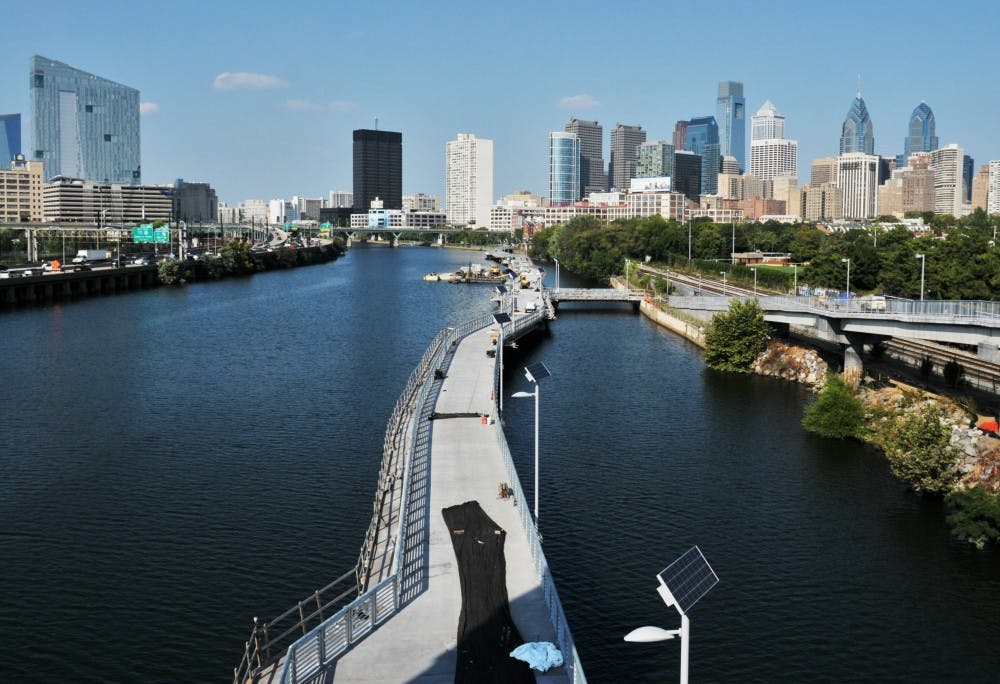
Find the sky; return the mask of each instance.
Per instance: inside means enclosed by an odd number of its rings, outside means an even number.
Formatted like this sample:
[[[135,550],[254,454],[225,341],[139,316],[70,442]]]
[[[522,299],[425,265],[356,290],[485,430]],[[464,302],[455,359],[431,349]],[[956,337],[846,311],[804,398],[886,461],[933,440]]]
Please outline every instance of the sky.
[[[248,198],[325,197],[329,190],[352,188],[352,130],[375,127],[403,133],[403,192],[444,195],[445,143],[463,131],[494,140],[494,198],[522,189],[547,194],[547,134],[564,128],[571,115],[603,124],[607,164],[610,133],[616,122],[643,125],[650,139],[670,139],[676,120],[713,114],[720,80],[743,81],[748,119],[768,98],[786,118],[786,137],[799,140],[799,182],[807,180],[810,160],[838,153],[840,129],[861,77],[862,94],[874,124],[876,154],[901,154],[909,114],[923,99],[933,108],[941,145],[957,142],[980,164],[1000,157],[1000,88],[994,75],[1000,4],[994,0],[843,2],[628,2],[356,2],[333,1],[262,3],[175,0],[169,3],[48,0],[43,3],[17,2],[4,9],[6,31],[0,45],[0,113],[23,113],[23,150],[31,150],[28,62],[36,53],[140,90],[143,183],[207,182],[231,205]]]

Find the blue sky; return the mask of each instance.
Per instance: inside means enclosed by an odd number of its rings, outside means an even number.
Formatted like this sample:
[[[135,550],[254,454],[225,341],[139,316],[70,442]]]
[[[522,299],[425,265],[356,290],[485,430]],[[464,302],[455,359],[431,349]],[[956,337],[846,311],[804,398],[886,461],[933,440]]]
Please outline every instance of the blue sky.
[[[615,122],[644,125],[650,139],[669,138],[676,120],[714,113],[718,80],[743,81],[749,115],[770,98],[786,119],[786,136],[799,140],[799,177],[807,179],[811,159],[837,153],[840,126],[854,96],[857,73],[875,126],[876,153],[901,153],[909,113],[923,99],[934,109],[941,144],[959,142],[978,164],[1000,157],[1000,89],[994,76],[1000,3],[976,0],[963,2],[735,2],[315,2],[256,3],[176,0],[170,4],[138,2],[20,2],[6,8],[4,39],[0,44],[0,113],[24,113],[24,149],[30,149],[28,58],[37,53],[139,89],[147,111],[142,118],[143,182],[170,182],[177,178],[211,182],[223,201],[325,194],[329,190],[352,188],[351,130],[374,125],[404,133],[404,191],[444,195],[444,143],[464,131],[494,140],[496,197],[520,189],[547,192],[547,133],[562,128],[571,115],[598,120],[605,126],[605,144]]]

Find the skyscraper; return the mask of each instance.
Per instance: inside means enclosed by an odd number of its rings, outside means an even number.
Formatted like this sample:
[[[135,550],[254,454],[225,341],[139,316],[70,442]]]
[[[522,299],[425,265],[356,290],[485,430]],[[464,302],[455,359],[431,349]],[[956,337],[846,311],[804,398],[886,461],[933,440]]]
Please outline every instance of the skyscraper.
[[[685,146],[687,133],[688,121],[686,120],[680,120],[676,122],[672,137],[672,143],[676,151],[680,151],[686,149]]]
[[[987,196],[987,205],[986,209],[988,214],[1000,214],[1000,160],[993,160],[989,162],[989,176]]]
[[[21,147],[21,114],[9,114],[7,115],[0,115],[0,169],[6,170],[8,164],[18,155],[22,154]]]
[[[718,84],[717,108],[716,117],[719,129],[720,156],[734,156],[739,162],[741,171],[746,168],[745,107],[745,100],[743,94],[743,83],[734,81],[723,81]]]
[[[907,136],[904,141],[904,152],[901,160],[897,161],[897,168],[904,166],[912,152],[931,152],[939,147],[934,114],[929,106],[922,101],[913,111],[909,119]]]
[[[938,214],[950,214],[957,217],[967,214],[968,204],[965,200],[966,194],[964,178],[965,157],[964,150],[956,144],[950,144],[931,152],[931,163],[930,167],[934,174],[934,190],[935,198],[934,211]]]
[[[698,155],[686,150],[676,150],[674,157],[674,174],[671,185],[673,191],[683,193],[690,201],[698,202],[701,191],[702,165],[702,158]]]
[[[784,176],[797,177],[797,141],[784,139],[784,118],[768,99],[752,118],[752,129],[750,159],[750,173],[765,181]]]
[[[879,156],[853,152],[838,156],[838,178],[837,185],[843,193],[843,218],[862,219],[877,216],[877,183],[879,167]]]
[[[366,129],[353,130],[353,188],[354,210],[361,212],[367,212],[376,196],[382,199],[384,209],[402,209],[402,132],[395,132]]]
[[[31,158],[44,163],[46,177],[64,176],[120,184],[141,184],[139,91],[41,56],[33,55],[30,61],[30,77],[32,132],[33,141]]]
[[[842,135],[840,139],[840,155],[858,152],[868,154],[874,154],[874,146],[873,125],[859,88],[856,97],[853,101],[842,126]],[[845,196],[845,216],[847,202]]]
[[[564,206],[572,204],[580,197],[580,179],[581,163],[580,140],[574,133],[562,132],[551,132],[549,136],[549,196],[550,204],[554,206]]]
[[[673,145],[663,140],[657,140],[643,143],[639,147],[635,171],[635,177],[639,178],[656,177],[674,177],[674,163],[675,149]]]
[[[459,133],[456,141],[446,142],[446,213],[448,223],[454,225],[474,225],[478,227],[489,227],[490,208],[493,200],[493,140],[479,139],[473,134]]]
[[[603,161],[603,127],[596,121],[584,121],[572,118],[565,128],[565,131],[576,135],[579,141],[580,153],[580,173],[579,177],[580,187],[579,196],[585,196],[592,192],[606,192],[608,188],[606,172]]]
[[[609,166],[611,174],[611,186],[619,190],[628,189],[631,178],[636,177],[635,169],[639,146],[646,141],[646,133],[641,126],[624,125],[617,122],[611,134],[611,157]]]
[[[719,141],[719,131],[717,123],[713,116],[692,118],[688,123],[686,131],[685,149],[701,156],[701,194],[715,194],[718,188],[717,184],[721,158],[721,147]]]

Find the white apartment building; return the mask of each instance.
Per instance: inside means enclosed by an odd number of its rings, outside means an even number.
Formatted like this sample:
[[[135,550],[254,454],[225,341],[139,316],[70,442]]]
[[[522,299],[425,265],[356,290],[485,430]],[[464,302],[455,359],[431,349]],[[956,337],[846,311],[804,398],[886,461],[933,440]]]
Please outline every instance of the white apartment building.
[[[415,193],[417,194],[402,195],[402,211],[440,212],[440,201],[438,197],[434,195],[429,195],[422,193]]]
[[[987,196],[986,210],[988,214],[1000,214],[1000,160],[991,160],[988,165],[988,172],[989,176]]]
[[[457,226],[470,225],[486,227],[490,225],[490,210],[493,192],[493,140],[478,139],[474,134],[460,133],[457,140],[446,142],[446,214],[449,223]]]
[[[878,216],[877,194],[879,162],[878,156],[855,152],[842,155],[837,158],[837,185],[842,193],[842,203],[843,219],[863,219]]]
[[[752,117],[752,125],[750,155],[750,173],[764,181],[769,181],[782,176],[797,177],[797,141],[784,139],[784,119],[770,101],[766,101],[756,115]]]
[[[281,199],[275,199],[268,202],[267,213],[267,222],[271,225],[286,224],[300,220],[300,216],[298,208],[294,203]]]
[[[0,222],[42,222],[44,213],[43,196],[43,161],[25,161],[23,156],[19,155],[12,161],[9,170],[0,170]]]
[[[243,201],[240,205],[243,220],[254,225],[258,225],[262,226],[267,224],[268,216],[268,203],[261,199],[248,199]]]
[[[327,208],[348,208],[353,207],[353,191],[343,190],[332,190],[328,192]]]
[[[965,201],[965,185],[963,175],[964,149],[953,143],[931,152],[931,163],[930,167],[934,174],[934,212],[938,214],[950,214],[956,217],[960,217],[969,213],[969,206]]]

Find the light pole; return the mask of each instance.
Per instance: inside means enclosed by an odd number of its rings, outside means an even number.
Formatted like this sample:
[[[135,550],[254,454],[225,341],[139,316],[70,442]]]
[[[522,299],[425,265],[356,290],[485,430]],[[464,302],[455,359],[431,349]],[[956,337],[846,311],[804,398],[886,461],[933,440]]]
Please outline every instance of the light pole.
[[[847,297],[850,298],[850,258],[842,258],[841,261],[846,264],[846,277]]]
[[[513,398],[526,398],[535,397],[535,406],[534,443],[535,447],[534,462],[534,516],[537,531],[539,512],[538,504],[539,500],[539,382],[551,375],[546,366],[541,361],[525,367],[525,375],[529,382],[533,383],[535,389],[534,393],[524,392],[517,392],[512,395]]]
[[[506,313],[493,313],[493,318],[500,328],[499,342],[499,410],[502,414],[503,408],[503,372],[504,368],[503,359],[504,337],[504,324],[512,321],[511,317]]]
[[[688,261],[690,261],[692,257],[692,231],[691,220],[689,217],[688,224]]]
[[[749,268],[753,272],[754,278],[754,282],[753,291],[755,298],[757,295],[757,268],[753,267]]]
[[[560,289],[560,263],[558,258],[554,258],[554,262],[556,267],[556,291],[558,292]]]
[[[720,273],[720,274],[723,278],[723,296],[726,296],[727,293],[726,288],[727,278],[727,274],[725,271],[721,272]]]
[[[630,289],[629,276],[629,259],[625,257],[625,288],[627,293]]]
[[[732,245],[731,264],[735,258],[735,219],[732,222]]]
[[[925,254],[916,254],[916,258],[921,260],[921,273],[920,296],[920,301],[924,301],[925,268]]]
[[[793,264],[793,296],[798,296],[797,285],[797,264]]]

